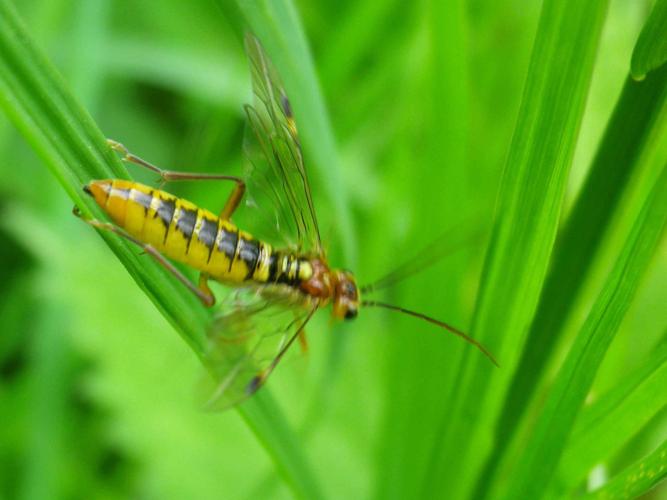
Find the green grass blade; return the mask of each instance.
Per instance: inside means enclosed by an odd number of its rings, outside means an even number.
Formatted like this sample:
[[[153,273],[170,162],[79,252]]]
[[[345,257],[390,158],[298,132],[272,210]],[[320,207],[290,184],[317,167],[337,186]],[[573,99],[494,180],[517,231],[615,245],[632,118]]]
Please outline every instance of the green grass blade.
[[[478,193],[473,189],[472,171],[467,164],[470,98],[467,59],[470,54],[465,26],[468,20],[464,0],[427,1],[399,9],[405,18],[418,18],[426,34],[421,50],[431,63],[424,68],[415,69],[415,80],[394,85],[415,86],[410,91],[393,89],[389,95],[402,96],[392,105],[403,108],[403,114],[397,121],[420,132],[419,150],[413,150],[410,143],[400,146],[407,154],[405,163],[400,159],[388,160],[396,165],[395,175],[387,174],[388,182],[393,175],[400,179],[399,197],[423,201],[406,208],[414,222],[408,237],[403,238],[411,243],[401,248],[400,238],[395,240],[397,247],[391,251],[397,261],[409,259],[415,248],[426,246],[432,235],[427,228],[455,225],[454,220],[472,219],[471,205],[464,203]],[[413,336],[398,342],[393,341],[381,352],[387,366],[383,383],[388,403],[379,438],[377,477],[384,478],[376,484],[375,498],[413,498],[420,494],[428,468],[433,432],[444,413],[449,412],[445,405],[427,403],[438,398],[443,379],[454,376],[455,366],[447,362],[468,346],[442,338],[438,332],[398,318],[391,318],[400,325],[395,332],[412,332]],[[428,286],[420,292],[414,283],[429,272],[387,291],[391,302],[407,306],[417,304],[420,311],[431,311],[455,324],[464,325],[468,322],[467,314],[456,310],[461,301],[460,270],[469,266],[471,257],[463,252],[456,255],[449,255],[437,264],[438,272],[432,274]],[[376,227],[386,248],[391,247],[393,216],[383,214],[387,222]],[[401,52],[396,50],[387,66],[394,73],[408,61],[397,60]],[[467,239],[450,226],[449,242]],[[436,173],[448,181],[445,188],[441,182],[430,182]],[[417,111],[419,99],[429,103],[421,113]],[[381,115],[375,129],[383,131],[385,117]],[[423,164],[416,176],[409,170]],[[399,290],[409,287],[412,292],[400,294]],[[435,294],[432,288],[436,282],[440,285]],[[382,166],[392,172],[392,167],[386,164]]]
[[[291,0],[263,0],[259,1],[237,0],[240,9],[246,18],[251,29],[260,40],[279,72],[293,107],[296,120],[306,153],[312,161],[307,167],[311,172],[315,169],[328,196],[334,213],[339,242],[343,251],[345,265],[350,268],[356,268],[357,256],[355,234],[348,197],[340,170],[340,163],[333,132],[303,29],[299,21],[297,13]]]
[[[91,118],[68,91],[67,87],[43,54],[33,44],[28,33],[17,17],[9,3],[3,0],[0,4],[0,105],[43,160],[76,204],[86,213],[103,216],[90,197],[84,196],[80,186],[94,178],[122,178],[128,176],[115,154],[106,146],[104,137]],[[114,235],[100,233],[107,243],[143,290],[199,356],[203,356],[205,348],[205,333],[209,318],[208,311],[161,267],[150,259],[138,255],[136,250]],[[298,496],[313,498],[319,496],[312,473],[308,468],[297,440],[279,409],[270,403],[270,397],[265,389],[253,401],[239,410],[271,456],[280,460],[276,465]]]
[[[607,4],[603,1],[580,2],[546,0],[543,6],[518,119],[505,170],[497,207],[497,216],[486,261],[472,332],[473,336],[489,347],[502,367],[497,370],[473,350],[465,350],[460,372],[448,394],[450,411],[442,421],[440,439],[436,439],[432,464],[425,491],[447,491],[452,498],[462,496],[459,488],[470,489],[489,448],[493,422],[497,415],[538,301],[556,231],[566,179],[572,159]]]
[[[80,186],[94,178],[127,178],[127,173],[113,152],[106,146],[104,137],[87,113],[68,92],[64,83],[51,65],[32,43],[27,32],[17,19],[8,3],[3,1],[0,7],[0,105],[49,168],[76,204],[86,213],[102,216],[92,199],[84,194]],[[204,351],[204,332],[199,328],[208,316],[195,304],[197,300],[177,291],[175,284],[156,263],[139,257],[134,250],[114,235],[101,234],[137,282],[199,355]]]
[[[510,448],[520,460],[505,484],[496,483],[499,487],[493,490],[493,496],[516,498],[536,498],[550,482],[574,425],[575,420],[582,406],[609,345],[613,339],[643,275],[654,254],[667,223],[667,166],[665,166],[636,221],[619,257],[559,372],[548,396],[543,409],[525,443],[516,438]]]
[[[635,47],[632,55],[631,66],[631,73],[634,78],[639,79],[643,79],[648,72],[664,64],[667,59],[667,0],[657,0],[647,21],[643,28]]]
[[[616,452],[662,410],[667,407],[667,342],[663,341],[647,360],[632,374],[590,406],[584,409],[577,421],[570,440],[561,460],[558,475],[559,488],[572,489],[582,480],[595,464],[602,462]]]
[[[244,403],[240,409],[242,416],[272,458],[278,471],[296,497],[311,500],[315,500],[323,497],[320,486],[303,452],[300,439],[296,437],[295,432],[283,416],[280,409],[270,394],[266,392],[257,394]]]
[[[606,485],[590,494],[580,497],[588,499],[609,499],[638,498],[647,493],[667,477],[667,441],[665,441],[653,452],[637,462],[610,480]]]
[[[545,370],[563,333],[563,328],[577,301],[590,273],[601,253],[599,246],[616,221],[615,214],[631,211],[626,194],[635,187],[633,180],[649,172],[651,177],[658,176],[662,165],[660,161],[652,161],[650,152],[661,147],[667,139],[667,122],[664,115],[667,111],[667,66],[651,74],[641,83],[628,78],[605,133],[585,183],[557,241],[549,273],[521,360],[510,389],[496,435],[498,452],[508,442],[527,404],[536,390],[540,376]],[[641,197],[645,197],[654,180],[647,182]],[[494,466],[490,461],[489,470]]]

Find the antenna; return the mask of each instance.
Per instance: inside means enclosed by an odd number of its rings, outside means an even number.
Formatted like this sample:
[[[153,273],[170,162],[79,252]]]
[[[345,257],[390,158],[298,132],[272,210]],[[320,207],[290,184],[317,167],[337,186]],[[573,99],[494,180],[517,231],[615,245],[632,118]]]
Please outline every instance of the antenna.
[[[467,342],[473,345],[483,353],[496,367],[500,367],[500,366],[492,354],[480,343],[463,332],[448,324],[425,315],[421,313],[409,310],[398,306],[376,301],[362,301],[361,305],[365,307],[379,307],[403,313],[426,321],[450,332],[458,336]]]

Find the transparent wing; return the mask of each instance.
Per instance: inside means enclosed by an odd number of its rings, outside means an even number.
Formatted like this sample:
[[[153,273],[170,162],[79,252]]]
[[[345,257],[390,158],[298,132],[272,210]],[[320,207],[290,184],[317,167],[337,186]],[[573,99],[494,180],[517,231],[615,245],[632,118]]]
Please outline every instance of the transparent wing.
[[[244,143],[246,158],[246,181],[248,185],[248,203],[255,206],[262,224],[271,233],[266,236],[272,238],[275,242],[304,253],[321,255],[321,241],[309,184],[303,161],[303,156],[290,104],[279,78],[258,40],[248,33],[245,40],[246,50],[249,58],[254,95],[254,105],[245,107],[248,123]]]
[[[248,288],[237,289],[228,295],[220,305],[208,333],[208,351],[206,357],[207,364],[213,376],[215,386],[205,405],[207,409],[222,410],[235,405],[252,395],[264,382],[284,351],[304,327],[316,307],[308,308],[294,298],[293,292],[280,290],[277,286],[276,290]]]

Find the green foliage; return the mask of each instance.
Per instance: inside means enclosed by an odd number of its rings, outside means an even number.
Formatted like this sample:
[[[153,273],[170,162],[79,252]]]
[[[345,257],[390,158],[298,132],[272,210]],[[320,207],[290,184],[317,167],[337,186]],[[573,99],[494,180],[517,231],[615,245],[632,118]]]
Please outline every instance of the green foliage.
[[[515,374],[497,435],[499,440],[508,440],[536,387],[534,380],[537,374],[544,373],[564,334],[568,316],[576,310],[576,303],[587,280],[591,280],[597,258],[602,260],[601,242],[606,233],[613,230],[625,234],[628,230],[618,220],[620,213],[631,220],[638,207],[632,196],[644,199],[660,171],[665,141],[665,128],[662,123],[667,95],[667,66],[640,83],[627,78],[584,185],[562,230],[554,251],[550,270],[541,293],[542,299],[536,312],[518,370]]]
[[[448,391],[450,410],[441,422],[442,436],[436,444],[435,458],[430,473],[435,483],[430,488],[442,489],[456,477],[459,488],[473,488],[468,475],[479,468],[477,461],[485,455],[484,447],[490,442],[488,434],[509,384],[538,301],[555,236],[568,170],[571,164],[607,2],[568,2],[547,0],[543,6],[516,126],[498,197],[496,217],[484,268],[473,324],[473,332],[496,352],[503,369],[497,374],[469,351],[465,353],[453,388]],[[577,66],[569,63],[576,55],[579,59]],[[548,136],[551,140],[541,141],[536,138]],[[477,452],[470,457],[469,450]]]
[[[662,481],[667,475],[667,442],[663,442],[663,444],[644,458],[626,469],[609,482],[603,487],[581,498],[588,498],[604,499],[611,498],[632,498],[640,496],[651,489]]]
[[[649,17],[640,35],[634,50],[631,63],[631,72],[634,78],[641,79],[645,77],[646,73],[659,67],[664,64],[667,59],[667,37],[664,36],[667,29],[667,1],[663,0],[657,0]]]
[[[558,473],[562,489],[571,488],[584,479],[583,474],[605,458],[620,450],[639,428],[643,428],[665,408],[667,396],[663,390],[667,383],[667,342],[663,341],[642,365],[616,386],[583,410],[572,432],[571,440],[561,460]]]
[[[0,121],[0,281],[0,419],[0,497],[321,498],[533,498],[583,495],[605,498],[637,497],[657,487],[665,475],[667,351],[664,306],[667,301],[664,227],[667,216],[667,78],[664,25],[667,3],[594,0],[396,2],[392,0],[320,1],[163,2],[44,0],[0,1],[0,105],[8,119]],[[452,323],[483,342],[501,362],[498,369],[466,343],[425,323],[368,308],[356,321],[328,328],[324,311],[308,327],[310,350],[307,361],[294,354],[280,365],[266,387],[236,411],[202,414],[191,395],[201,368],[208,312],[159,266],[116,237],[97,233],[70,215],[72,202],[96,217],[105,217],[80,189],[91,178],[143,176],[123,166],[103,142],[108,135],[165,169],[239,172],[245,103],[250,99],[250,84],[242,47],[243,32],[250,30],[261,39],[284,81],[296,115],[321,228],[332,264],[353,269],[363,284],[376,279],[452,228],[462,234],[489,234],[385,292],[383,299]],[[167,188],[215,210],[229,189],[216,183],[185,183]]]
[[[525,441],[521,443],[520,462],[508,482],[507,491],[503,491],[500,496],[518,497],[538,495],[549,482],[571,432],[576,418],[602,361],[635,292],[662,235],[667,222],[667,168],[663,168],[662,173],[641,211],[616,263],[575,340],[549,392],[542,411]]]

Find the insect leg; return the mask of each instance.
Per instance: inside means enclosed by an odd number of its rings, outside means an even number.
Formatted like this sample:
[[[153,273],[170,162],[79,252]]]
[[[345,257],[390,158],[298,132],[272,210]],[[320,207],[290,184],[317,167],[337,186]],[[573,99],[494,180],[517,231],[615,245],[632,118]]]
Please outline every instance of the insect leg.
[[[227,200],[220,214],[220,218],[224,220],[229,220],[243,198],[246,188],[244,180],[240,177],[221,174],[171,171],[162,169],[131,153],[123,144],[111,139],[107,139],[107,144],[115,151],[122,155],[122,160],[135,164],[156,173],[160,176],[160,187],[168,182],[177,181],[206,180],[225,180],[235,182],[236,185]]]
[[[308,353],[308,341],[305,329],[305,324],[304,326],[303,324],[298,333],[298,339],[301,349],[301,350],[304,355]]]
[[[205,287],[201,289],[201,278],[200,281],[200,288],[194,286],[186,276],[182,273],[157,250],[152,246],[144,243],[138,240],[119,227],[111,223],[104,222],[94,219],[86,219],[80,212],[76,205],[73,209],[73,214],[86,223],[98,229],[112,232],[130,241],[140,247],[146,253],[150,255],[160,264],[170,272],[194,294],[199,298],[204,305],[208,307],[212,306],[215,302],[215,297],[204,282]]]
[[[297,337],[300,337],[306,325],[318,308],[318,306],[314,306],[297,330],[282,348],[272,361],[270,365],[253,377],[246,387],[245,391],[247,395],[251,395],[261,387],[280,361]]]
[[[307,354],[309,349],[308,342],[305,330],[303,328],[299,331],[298,338],[301,349],[304,354]]]
[[[208,279],[211,277],[207,273],[201,272],[199,277],[198,288],[204,295],[211,297],[213,301],[210,305],[214,305],[213,304],[215,300],[215,297],[208,285]]]

